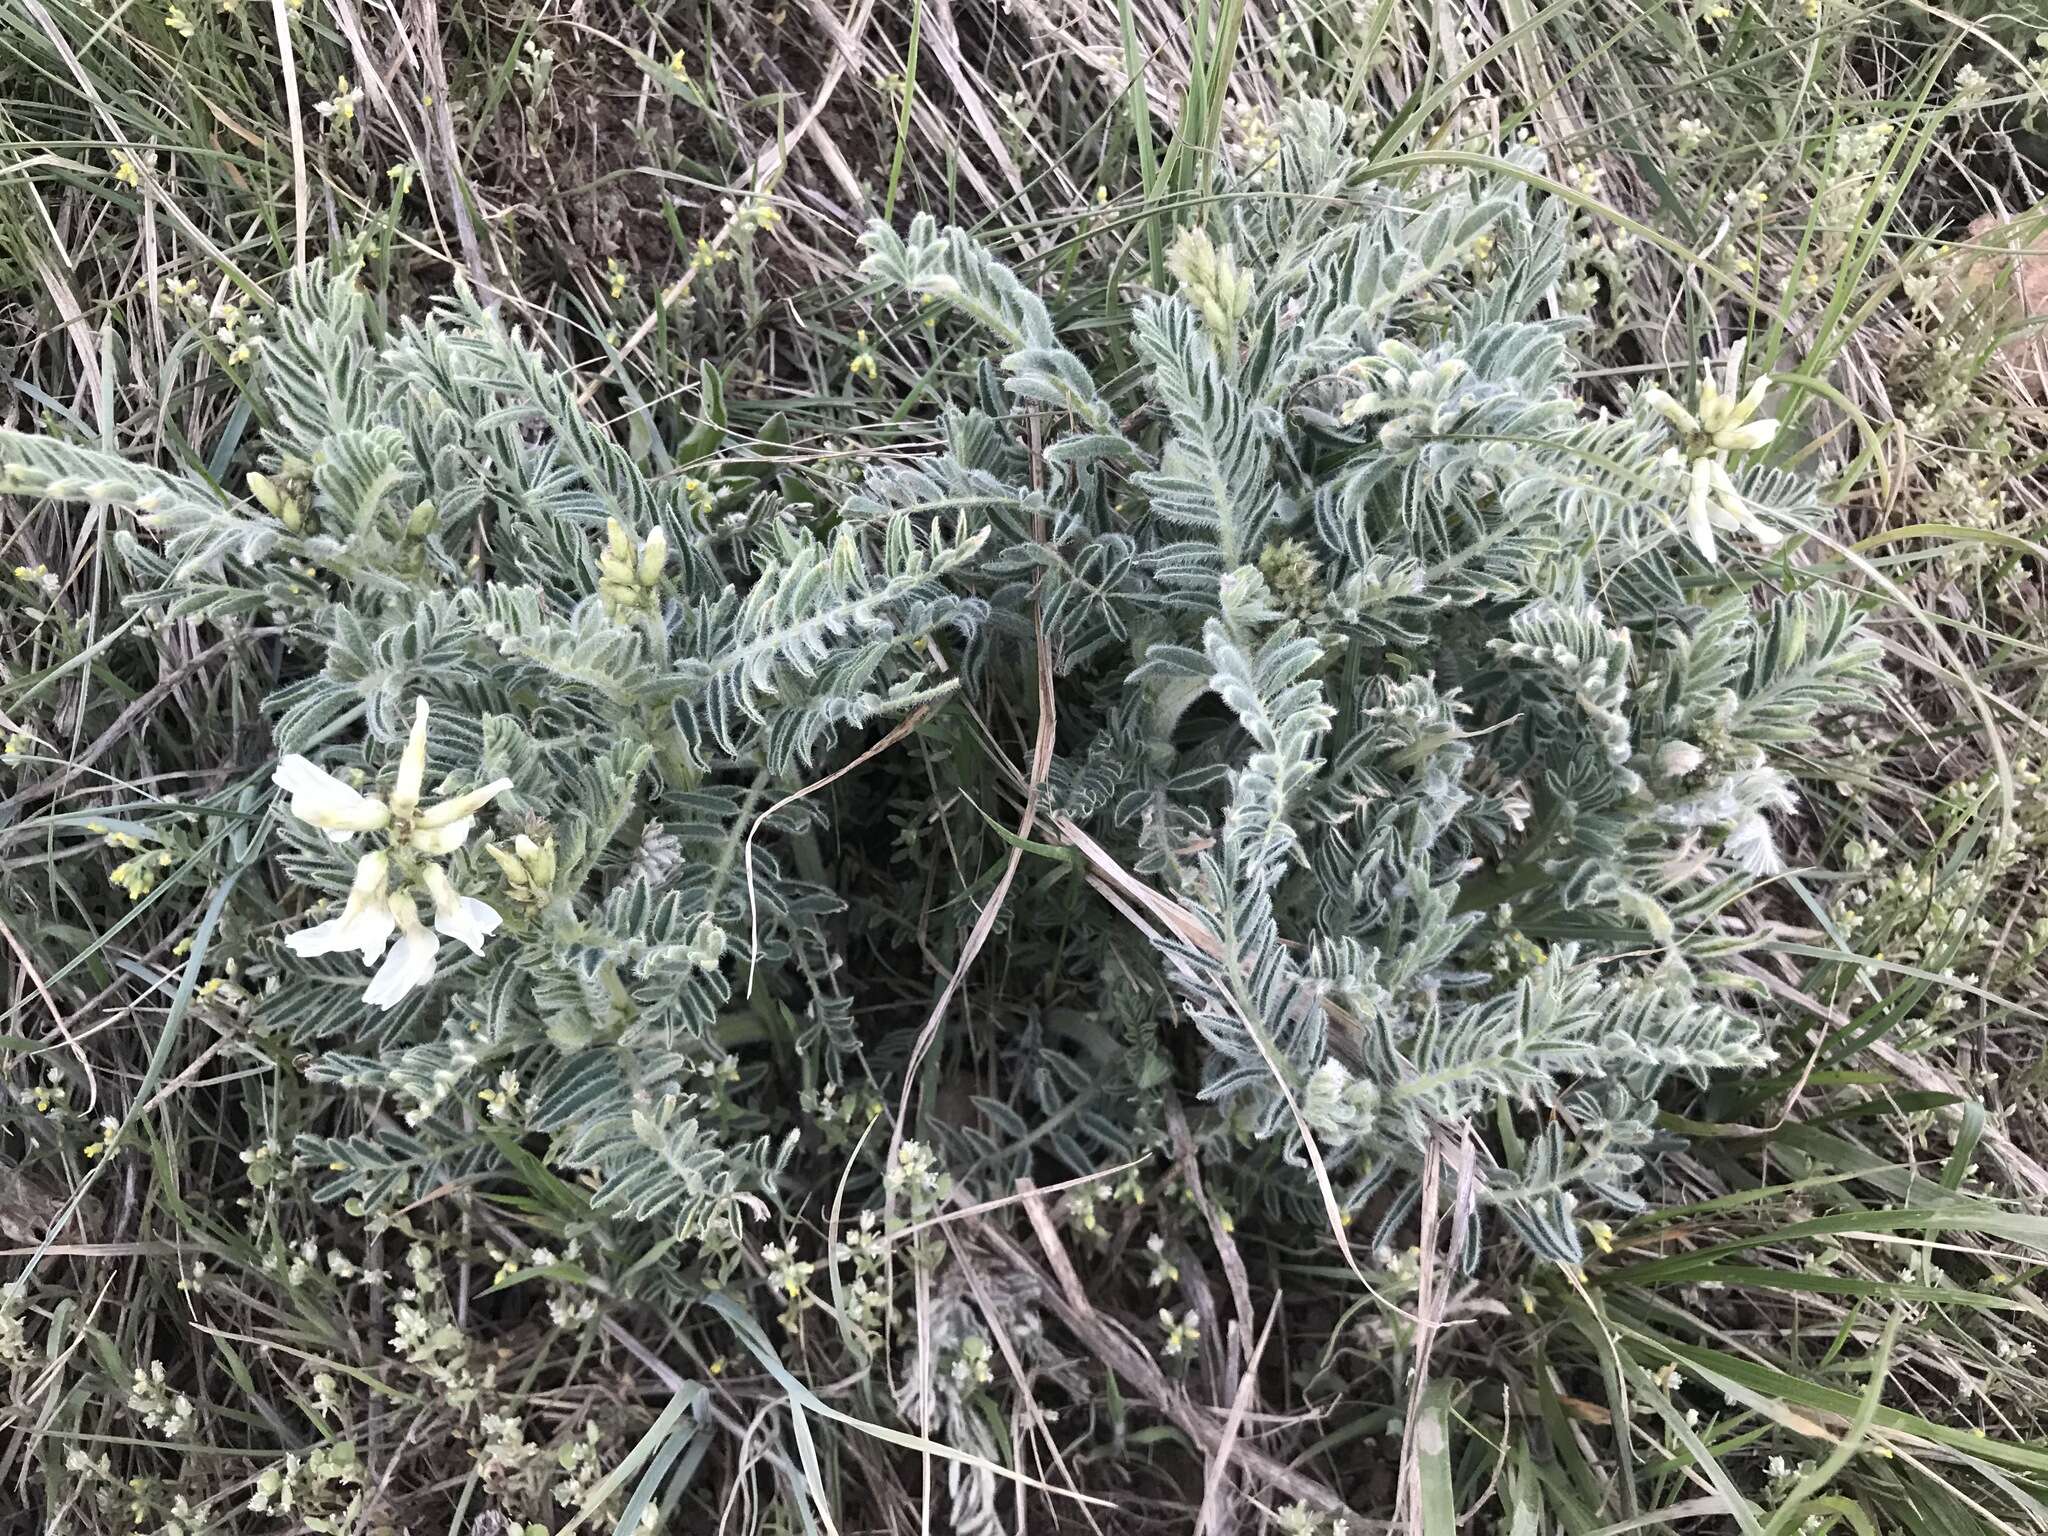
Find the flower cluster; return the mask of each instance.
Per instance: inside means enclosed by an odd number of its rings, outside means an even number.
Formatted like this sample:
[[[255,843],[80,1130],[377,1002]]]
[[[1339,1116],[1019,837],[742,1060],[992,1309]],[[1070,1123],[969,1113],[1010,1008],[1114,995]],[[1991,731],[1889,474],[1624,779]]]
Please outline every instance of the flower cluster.
[[[272,781],[291,794],[291,814],[342,843],[361,833],[387,833],[390,846],[367,853],[360,860],[341,915],[288,936],[287,945],[301,958],[357,950],[366,966],[384,960],[363,996],[366,1003],[388,1010],[435,975],[440,943],[421,923],[413,890],[422,888],[434,905],[434,929],[480,954],[485,940],[502,922],[500,914],[483,901],[459,893],[444,868],[433,860],[457,852],[466,842],[477,812],[512,784],[506,777],[429,806],[420,805],[426,763],[428,706],[423,697],[388,800],[364,794],[295,753],[280,760]]]
[[[1739,378],[1747,339],[1737,342],[1727,356],[1719,388],[1710,369],[1704,369],[1697,403],[1690,411],[1664,390],[1650,387],[1642,398],[1682,434],[1682,446],[1671,451],[1677,462],[1690,464],[1686,531],[1708,561],[1717,559],[1715,529],[1745,533],[1767,548],[1779,543],[1783,535],[1763,521],[1742,497],[1727,470],[1730,455],[1759,450],[1774,441],[1780,426],[1774,419],[1756,419],[1770,381],[1758,378],[1745,394]]]
[[[599,558],[599,595],[606,612],[618,622],[659,612],[659,587],[668,552],[667,533],[657,524],[639,544],[616,518],[607,521],[607,543]]]
[[[170,1440],[178,1440],[191,1428],[195,1415],[194,1405],[188,1396],[170,1388],[162,1362],[154,1360],[133,1376],[128,1395],[128,1406],[146,1426]]]
[[[900,1145],[893,1161],[884,1174],[884,1185],[889,1194],[905,1196],[912,1219],[922,1220],[936,1211],[951,1196],[952,1179],[943,1169],[934,1150],[927,1143],[907,1141]]]

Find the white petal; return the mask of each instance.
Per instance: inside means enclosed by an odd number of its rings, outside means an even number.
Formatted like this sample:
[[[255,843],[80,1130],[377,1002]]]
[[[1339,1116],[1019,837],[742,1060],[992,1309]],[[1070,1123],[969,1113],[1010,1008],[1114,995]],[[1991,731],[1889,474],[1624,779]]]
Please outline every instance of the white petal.
[[[1731,416],[1731,424],[1739,425],[1750,420],[1761,407],[1768,392],[1770,381],[1767,376],[1757,380],[1739,402]]]
[[[428,983],[435,973],[438,942],[431,934],[416,929],[401,936],[366,989],[363,1000],[366,1004],[387,1010],[394,1006],[413,990]]]
[[[418,805],[426,766],[428,703],[423,696],[416,699],[415,717],[406,748],[402,755],[391,797],[391,806],[395,815],[408,816]]]
[[[483,901],[460,895],[441,866],[429,863],[423,867],[422,876],[434,903],[436,930],[465,944],[474,953],[481,954],[484,940],[502,923],[501,915]]]
[[[1698,746],[1683,740],[1674,740],[1665,743],[1659,749],[1656,760],[1660,772],[1670,778],[1683,778],[1698,768],[1704,762],[1704,752]]]
[[[1722,397],[1716,387],[1710,369],[1703,374],[1695,413],[1702,429],[1710,434],[1715,431],[1724,423],[1726,407]]]
[[[495,909],[479,899],[460,896],[453,910],[437,913],[435,927],[437,931],[464,944],[474,953],[480,954],[486,938],[502,924],[502,917]]]
[[[390,809],[373,797],[364,795],[300,755],[292,753],[281,759],[273,773],[273,783],[291,793],[291,813],[299,819],[327,831],[331,841],[345,841],[359,831],[375,830],[389,823]]]
[[[286,944],[295,955],[309,957],[350,950],[359,951],[364,964],[374,963],[383,950],[395,926],[387,907],[379,903],[286,936]]]
[[[500,793],[513,787],[513,781],[508,777],[502,777],[485,785],[426,808],[417,816],[417,825],[430,829],[444,826],[457,820],[470,818]]]
[[[410,841],[412,846],[422,853],[439,856],[452,853],[463,847],[473,825],[474,817],[465,816],[444,825],[428,827],[416,819]]]
[[[1687,513],[1687,529],[1695,544],[1705,559],[1712,562],[1718,559],[1710,507],[1711,473],[1709,459],[1696,461],[1692,474]]]
[[[1653,387],[1644,391],[1643,400],[1680,431],[1689,434],[1697,433],[1701,427],[1696,417],[1667,392],[1659,388]]]
[[[1770,444],[1778,434],[1780,423],[1774,419],[1766,419],[1724,429],[1714,437],[1715,446],[1730,452],[1746,452],[1760,449]]]
[[[1744,337],[1734,344],[1726,358],[1725,381],[1722,391],[1732,406],[1740,393],[1740,372],[1747,346],[1748,337]]]
[[[380,851],[365,855],[358,862],[344,910],[339,917],[286,937],[287,946],[297,955],[311,956],[351,949],[359,950],[365,964],[373,963],[381,953],[396,924],[387,896],[388,856]]]
[[[1701,461],[1708,464],[1712,496],[1722,515],[1715,520],[1723,527],[1742,530],[1753,530],[1761,525],[1744,500],[1721,459],[1715,458]]]

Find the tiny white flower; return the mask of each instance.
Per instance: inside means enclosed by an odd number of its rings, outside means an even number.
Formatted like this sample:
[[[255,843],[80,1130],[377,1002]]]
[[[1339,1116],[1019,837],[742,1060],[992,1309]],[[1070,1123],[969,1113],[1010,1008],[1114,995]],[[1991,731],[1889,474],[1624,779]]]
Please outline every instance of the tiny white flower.
[[[364,993],[365,1004],[388,1010],[416,988],[427,984],[435,974],[438,940],[421,925],[413,898],[406,893],[389,897],[387,905],[399,933],[398,939]]]
[[[389,860],[384,852],[373,852],[360,859],[342,915],[287,936],[286,942],[292,952],[304,958],[352,949],[359,951],[365,964],[373,963],[383,951],[395,926],[387,893]]]
[[[459,894],[439,865],[429,864],[424,867],[423,877],[435,906],[435,930],[464,944],[474,953],[481,954],[486,937],[502,924],[502,916],[484,901]]]
[[[331,841],[344,842],[360,831],[374,831],[390,824],[391,809],[373,796],[366,796],[296,753],[283,757],[274,771],[272,782],[291,793],[291,815],[326,832]]]

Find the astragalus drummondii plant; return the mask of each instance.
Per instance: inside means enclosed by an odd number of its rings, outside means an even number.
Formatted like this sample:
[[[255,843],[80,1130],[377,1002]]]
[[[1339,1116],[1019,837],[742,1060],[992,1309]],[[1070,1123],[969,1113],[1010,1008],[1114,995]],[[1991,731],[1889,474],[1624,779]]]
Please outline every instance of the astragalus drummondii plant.
[[[1690,408],[1649,389],[1622,416],[1590,412],[1571,390],[1570,321],[1545,317],[1567,236],[1562,205],[1531,202],[1510,175],[1453,175],[1419,196],[1361,183],[1334,112],[1297,112],[1283,150],[1228,192],[1216,230],[1191,232],[1174,251],[1178,293],[1143,298],[1131,318],[1133,369],[1112,389],[1057,337],[1042,303],[959,231],[871,231],[868,269],[893,285],[958,304],[1003,348],[983,402],[949,415],[947,453],[872,477],[845,515],[876,525],[930,503],[977,507],[991,539],[963,579],[989,606],[962,666],[990,696],[1024,697],[1041,647],[1061,676],[1051,794],[1060,816],[1174,896],[1188,921],[1150,919],[1168,975],[1207,1043],[1202,1089],[1233,1129],[1329,1170],[1347,1207],[1387,1189],[1387,1231],[1408,1208],[1423,1161],[1442,1152],[1540,1252],[1576,1259],[1573,1201],[1587,1191],[1626,1208],[1663,1081],[1769,1059],[1758,1016],[1736,1008],[1714,959],[1742,941],[1731,908],[1782,865],[1772,821],[1796,802],[1771,750],[1810,741],[1817,715],[1871,685],[1875,657],[1849,598],[1779,565],[1764,599],[1743,554],[1776,545],[1818,513],[1808,481],[1742,462],[1774,439],[1766,380],[1741,381],[1739,345]]]
[[[884,292],[957,312],[988,361],[941,413],[942,449],[880,461],[852,482],[718,452],[718,434],[631,454],[579,409],[571,382],[467,296],[380,339],[348,272],[306,272],[256,358],[258,445],[234,488],[44,438],[0,434],[0,492],[133,508],[123,547],[160,615],[283,630],[274,760],[251,761],[272,890],[233,926],[251,1028],[326,1097],[280,1163],[356,1211],[385,1215],[432,1191],[512,1192],[573,1230],[582,1267],[622,1293],[676,1300],[762,1277],[792,1337],[837,1250],[749,1259],[749,1231],[805,1211],[858,1150],[854,1199],[904,1205],[883,1170],[929,1157],[934,1206],[1188,1147],[1224,1207],[1321,1226],[1325,1200],[1395,1238],[1432,1164],[1543,1257],[1580,1259],[1579,1201],[1631,1208],[1665,1084],[1768,1061],[1765,1021],[1719,962],[1741,946],[1797,797],[1779,758],[1878,677],[1854,604],[1788,555],[1819,510],[1809,481],[1755,461],[1774,439],[1769,383],[1716,356],[1720,379],[1589,409],[1555,304],[1568,223],[1506,168],[1393,187],[1367,177],[1335,112],[1304,108],[1171,251],[1172,293],[1145,292],[1083,355],[1032,288],[970,236],[924,219],[868,232],[866,269]],[[900,1401],[975,1425],[974,1393],[1004,1387],[964,1284],[935,1245],[904,1264],[945,1306],[940,1352],[917,1351]],[[836,1314],[851,1354],[870,1361],[897,1320],[886,1261],[860,1251],[861,1302]],[[1213,1347],[1160,1240],[1146,1302],[1177,1360]],[[926,1107],[890,1141],[867,1123],[913,1098]],[[1094,1190],[1066,1207],[1092,1241]],[[946,972],[972,965],[952,1013]]]
[[[339,907],[327,920],[278,934],[291,951],[250,958],[261,1027],[312,1048],[311,1078],[391,1105],[363,1135],[303,1139],[296,1152],[324,1174],[324,1192],[375,1207],[488,1163],[494,1152],[476,1128],[481,1103],[520,1131],[553,1138],[552,1162],[592,1177],[595,1205],[730,1255],[744,1215],[773,1184],[791,1124],[734,1103],[742,1066],[718,1036],[734,968],[758,974],[756,1007],[782,1007],[823,1061],[850,1049],[851,995],[815,920],[833,894],[787,871],[789,838],[809,835],[804,807],[756,825],[847,728],[914,706],[928,686],[914,648],[942,629],[973,626],[981,605],[945,582],[984,539],[957,519],[896,518],[876,527],[817,532],[728,472],[724,504],[644,470],[579,414],[568,385],[497,321],[465,302],[378,345],[349,275],[313,272],[300,282],[262,357],[267,441],[246,502],[200,480],[133,467],[47,439],[6,439],[6,490],[134,506],[160,537],[123,546],[161,584],[146,600],[172,616],[272,614],[315,653],[316,668],[276,697],[281,861],[295,901]],[[417,901],[475,956],[442,963]],[[356,961],[375,961],[393,943],[366,991]]]

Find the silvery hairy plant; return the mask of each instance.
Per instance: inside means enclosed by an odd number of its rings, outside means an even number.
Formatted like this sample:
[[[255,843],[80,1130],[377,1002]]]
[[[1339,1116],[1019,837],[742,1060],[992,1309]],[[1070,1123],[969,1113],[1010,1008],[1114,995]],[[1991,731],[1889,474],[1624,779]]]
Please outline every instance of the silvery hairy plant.
[[[977,1009],[1021,1022],[981,1054],[1002,1080],[954,1130],[959,1150],[1010,1176],[1039,1155],[1086,1166],[1160,1142],[1159,1094],[1182,1071],[1213,1110],[1194,1127],[1226,1183],[1244,1147],[1310,1170],[1391,1232],[1431,1158],[1447,1158],[1538,1254],[1576,1260],[1580,1199],[1631,1207],[1664,1085],[1767,1061],[1766,1020],[1716,962],[1747,939],[1737,906],[1781,868],[1779,826],[1797,803],[1782,757],[1878,677],[1855,603],[1788,555],[1821,510],[1810,480],[1767,465],[1769,384],[1731,356],[1689,404],[1661,389],[1594,411],[1574,377],[1572,322],[1548,301],[1566,256],[1565,210],[1528,192],[1514,163],[1397,186],[1373,181],[1332,111],[1301,108],[1266,163],[1226,177],[1212,215],[1174,240],[1168,292],[1145,291],[1079,351],[1039,294],[972,236],[923,219],[868,231],[866,270],[881,288],[958,314],[989,359],[941,413],[942,448],[873,462],[856,484],[807,483],[720,449],[715,398],[698,439],[630,452],[579,408],[571,380],[465,294],[380,339],[349,272],[311,269],[297,280],[254,365],[255,435],[238,483],[142,466],[58,438],[0,434],[0,493],[131,508],[122,548],[163,618],[283,625],[292,662],[270,705],[280,797],[261,789],[277,904],[248,925],[254,1015],[335,1099],[331,1128],[295,1148],[327,1196],[378,1210],[420,1190],[543,1170],[577,1215],[686,1260],[631,1271],[649,1281],[730,1267],[742,1226],[792,1187],[800,1087],[899,1090],[923,1007],[899,974],[960,956],[992,878],[923,853],[917,828],[1008,814],[942,782],[986,751],[1011,758],[994,791],[1019,802],[1040,668],[1057,678],[1040,832],[995,851],[1058,858],[1085,844],[1168,906],[1136,909],[1065,884],[1021,887]],[[866,804],[937,806],[905,820],[917,881],[814,784],[917,710],[926,734],[866,768]],[[846,917],[855,901],[924,913],[912,942]]]

